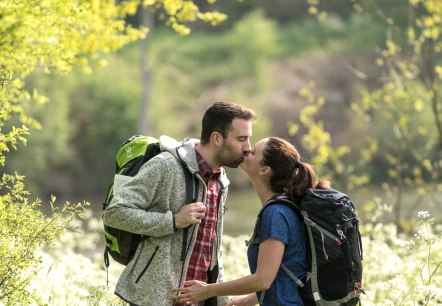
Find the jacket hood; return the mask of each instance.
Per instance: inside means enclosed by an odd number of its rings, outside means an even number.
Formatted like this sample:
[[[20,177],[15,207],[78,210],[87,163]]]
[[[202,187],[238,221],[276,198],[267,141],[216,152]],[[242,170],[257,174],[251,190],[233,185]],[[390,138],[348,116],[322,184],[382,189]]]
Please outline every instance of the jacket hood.
[[[166,151],[170,153],[187,165],[188,169],[194,174],[199,173],[198,165],[196,161],[195,144],[199,143],[198,139],[191,138],[187,138],[182,141],[178,141],[168,136],[164,135],[159,137],[159,142],[161,151]],[[223,187],[227,187],[230,183],[226,176],[225,169],[221,167],[221,171],[220,182],[223,186]]]
[[[188,166],[192,173],[198,170],[196,163],[195,144],[200,141],[196,139],[191,139],[187,138],[182,141],[178,141],[168,136],[162,135],[164,136],[160,136],[159,141],[161,151],[167,151],[173,155]]]

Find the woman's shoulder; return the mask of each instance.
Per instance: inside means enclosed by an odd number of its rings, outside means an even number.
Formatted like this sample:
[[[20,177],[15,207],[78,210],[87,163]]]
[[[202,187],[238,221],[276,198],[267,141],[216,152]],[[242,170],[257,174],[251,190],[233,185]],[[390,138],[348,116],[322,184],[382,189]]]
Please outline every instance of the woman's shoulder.
[[[287,203],[277,201],[267,206],[265,208],[263,212],[263,217],[272,217],[279,214],[282,215],[289,217],[293,217],[296,216],[296,212],[294,207],[291,207],[291,205]]]

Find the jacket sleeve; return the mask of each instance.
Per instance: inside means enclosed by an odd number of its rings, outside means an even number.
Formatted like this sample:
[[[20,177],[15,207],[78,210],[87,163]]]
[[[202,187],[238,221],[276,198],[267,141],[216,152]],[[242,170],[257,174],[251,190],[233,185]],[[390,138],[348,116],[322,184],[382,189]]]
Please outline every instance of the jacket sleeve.
[[[119,190],[115,191],[114,196],[110,204],[106,209],[103,216],[103,220],[104,224],[127,231],[138,234],[156,237],[164,236],[174,233],[173,220],[173,213],[170,208],[169,189],[173,188],[173,181],[177,181],[170,178],[175,173],[169,169],[167,159],[155,158],[143,165],[137,175],[132,179],[123,185]]]

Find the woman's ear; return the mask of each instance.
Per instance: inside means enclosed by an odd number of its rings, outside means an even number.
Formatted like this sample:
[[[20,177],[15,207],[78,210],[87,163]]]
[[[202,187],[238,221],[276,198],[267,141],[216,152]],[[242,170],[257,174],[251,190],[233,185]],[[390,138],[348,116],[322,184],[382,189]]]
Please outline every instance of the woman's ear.
[[[259,173],[261,175],[265,175],[271,172],[271,168],[268,166],[264,166],[260,168]]]

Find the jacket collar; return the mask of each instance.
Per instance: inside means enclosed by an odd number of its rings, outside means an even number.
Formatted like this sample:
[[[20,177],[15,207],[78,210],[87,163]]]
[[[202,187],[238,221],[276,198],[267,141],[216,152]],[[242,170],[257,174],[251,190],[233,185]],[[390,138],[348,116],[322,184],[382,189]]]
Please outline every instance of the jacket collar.
[[[197,175],[199,172],[199,167],[198,167],[195,149],[195,144],[199,143],[199,139],[187,138],[180,142],[168,136],[162,135],[159,140],[161,151],[166,151],[170,153],[186,164],[188,168],[193,175]],[[230,182],[226,175],[225,169],[222,167],[220,167],[221,173],[219,179],[222,188],[226,188],[230,183]]]

